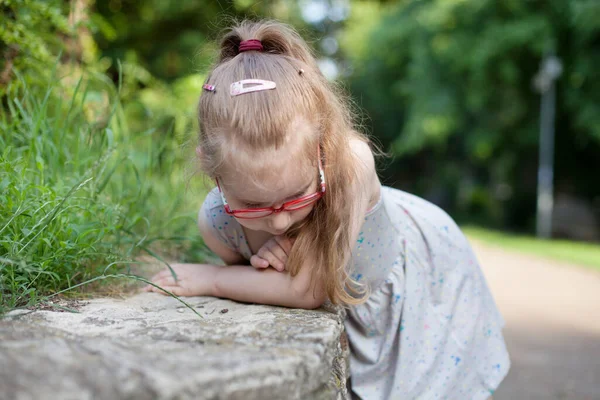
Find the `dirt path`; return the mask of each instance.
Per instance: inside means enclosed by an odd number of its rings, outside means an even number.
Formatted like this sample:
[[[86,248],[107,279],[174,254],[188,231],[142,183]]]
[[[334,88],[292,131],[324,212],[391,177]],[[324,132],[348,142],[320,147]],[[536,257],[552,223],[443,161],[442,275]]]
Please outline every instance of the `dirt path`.
[[[492,247],[473,241],[473,244],[497,303],[506,321],[505,335],[511,356],[512,368],[503,384],[494,396],[494,400],[572,400],[600,400],[600,273],[591,270]]]

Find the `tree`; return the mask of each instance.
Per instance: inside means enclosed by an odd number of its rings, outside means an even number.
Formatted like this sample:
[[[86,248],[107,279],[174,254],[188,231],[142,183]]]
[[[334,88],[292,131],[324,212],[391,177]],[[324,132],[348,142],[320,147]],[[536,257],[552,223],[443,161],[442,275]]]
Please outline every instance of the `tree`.
[[[371,29],[367,41],[371,44],[353,56],[352,49],[346,46],[350,57],[354,57],[355,71],[350,81],[351,88],[371,118],[373,131],[392,153],[400,157],[387,177],[401,182],[402,186],[432,198],[447,207],[509,227],[532,228],[534,220],[539,112],[539,96],[532,88],[532,80],[545,53],[552,50],[564,61],[565,73],[558,83],[556,167],[556,189],[592,200],[600,196],[595,173],[600,170],[600,51],[600,3],[593,0],[514,1],[510,0],[419,1],[407,0],[381,10],[378,24]]]

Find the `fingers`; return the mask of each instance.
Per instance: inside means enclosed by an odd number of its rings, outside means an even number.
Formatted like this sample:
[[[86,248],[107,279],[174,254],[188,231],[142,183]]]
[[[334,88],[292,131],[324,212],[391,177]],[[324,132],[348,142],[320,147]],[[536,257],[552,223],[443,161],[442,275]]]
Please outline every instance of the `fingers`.
[[[166,292],[169,292],[177,296],[188,296],[189,294],[189,289],[179,286],[162,286],[159,288],[152,286],[151,285],[149,290],[146,291],[151,292],[153,292],[158,293],[164,295],[168,295],[170,294]]]
[[[268,267],[270,263],[266,260],[262,258],[257,255],[253,255],[250,259],[250,262],[252,266],[258,269],[263,269]]]
[[[268,267],[269,265],[281,272],[285,269],[285,265],[292,248],[294,240],[281,235],[274,237],[265,243],[258,252],[257,254],[252,256],[250,262],[254,267],[263,269]]]
[[[169,276],[172,277],[173,275],[170,269],[168,268],[162,270],[161,271],[153,276],[150,280],[153,281]]]
[[[168,286],[179,286],[181,282],[182,281],[175,282],[173,278],[171,277],[167,277],[152,281],[153,285],[151,285],[150,284],[151,288],[159,290],[161,290],[155,287],[157,286],[160,287],[164,288]],[[152,286],[154,285],[156,285],[156,286]]]
[[[272,246],[274,247],[269,248],[269,242],[258,251],[257,255],[268,262],[272,267],[279,271],[284,271],[284,262],[278,256],[285,255],[282,249],[278,245]]]
[[[176,283],[171,275],[160,278],[152,280],[152,285],[148,285],[143,289],[148,292],[154,292],[163,294],[167,294],[165,290],[177,295],[185,295],[185,287],[181,285],[182,281],[178,280]]]
[[[293,239],[290,239],[283,235],[279,235],[274,237],[275,240],[278,245],[282,248],[285,253],[286,257],[286,261],[287,261],[287,257],[291,252],[291,251],[293,244]]]
[[[274,246],[269,249],[269,250],[274,257],[275,259],[276,265],[271,264],[278,270],[282,272],[285,268],[285,264],[287,263],[287,255],[285,252],[279,245],[275,244]]]
[[[170,269],[167,268],[154,275],[150,280],[153,284],[165,288],[168,286],[178,286],[180,282],[180,278],[176,281],[174,279]],[[155,291],[156,292],[160,292],[164,293],[164,292],[149,284],[144,287],[143,290],[149,292]]]

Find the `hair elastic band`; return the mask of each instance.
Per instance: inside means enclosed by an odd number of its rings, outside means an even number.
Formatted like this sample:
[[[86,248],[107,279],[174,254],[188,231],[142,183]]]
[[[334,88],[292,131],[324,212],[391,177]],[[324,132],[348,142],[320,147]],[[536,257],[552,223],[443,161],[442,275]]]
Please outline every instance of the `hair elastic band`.
[[[238,50],[239,53],[247,51],[250,51],[255,50],[261,52],[263,51],[263,46],[260,40],[256,39],[251,39],[242,41],[241,40]]]
[[[244,80],[238,81],[231,84],[230,88],[230,92],[231,96],[235,96],[247,93],[260,91],[274,89],[276,88],[276,83],[272,81],[263,80],[259,79],[246,79]],[[249,85],[251,86],[244,86]]]

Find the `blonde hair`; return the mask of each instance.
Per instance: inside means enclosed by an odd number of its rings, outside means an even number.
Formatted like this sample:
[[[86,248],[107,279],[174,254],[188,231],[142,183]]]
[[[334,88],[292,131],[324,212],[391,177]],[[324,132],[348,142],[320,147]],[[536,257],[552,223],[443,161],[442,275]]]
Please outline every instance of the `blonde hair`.
[[[297,275],[306,254],[314,254],[313,279],[322,279],[330,301],[336,304],[359,304],[365,300],[366,289],[353,280],[343,264],[349,262],[351,253],[349,223],[355,204],[349,182],[356,182],[359,167],[350,146],[350,140],[355,138],[367,142],[366,137],[355,130],[351,111],[345,96],[321,74],[310,48],[293,28],[276,21],[244,21],[226,31],[221,40],[218,58],[207,79],[207,83],[216,87],[215,92],[203,92],[198,107],[200,132],[201,168],[210,178],[220,177],[227,159],[245,157],[249,161],[256,152],[266,148],[279,148],[284,144],[290,123],[300,114],[314,123],[316,136],[304,138],[302,156],[317,163],[317,148],[320,144],[327,187],[326,194],[315,206],[303,223],[287,234],[297,237],[286,266],[293,276]],[[262,79],[276,82],[277,89],[232,97],[229,93],[229,84],[244,79]],[[238,48],[242,40],[257,39],[262,41],[263,51],[248,51],[239,53]]]

